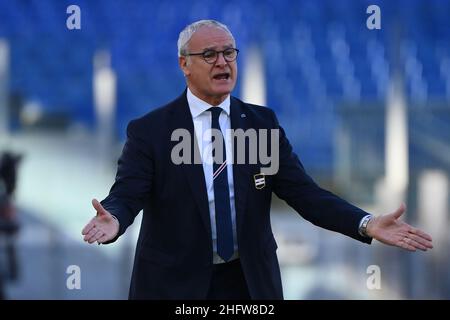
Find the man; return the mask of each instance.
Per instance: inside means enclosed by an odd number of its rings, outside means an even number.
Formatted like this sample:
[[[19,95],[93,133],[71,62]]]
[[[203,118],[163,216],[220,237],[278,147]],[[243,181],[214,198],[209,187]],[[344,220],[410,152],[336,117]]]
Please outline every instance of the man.
[[[179,64],[187,83],[187,90],[174,101],[130,123],[127,130],[128,137],[118,164],[116,180],[107,198],[100,203],[94,199],[92,203],[98,214],[82,230],[86,242],[111,243],[121,236],[143,208],[143,219],[137,245],[129,298],[146,299],[283,299],[279,267],[276,254],[277,246],[270,227],[270,205],[272,192],[285,201],[305,218],[318,226],[341,233],[368,244],[374,238],[384,243],[413,251],[432,248],[430,236],[398,220],[405,210],[404,204],[395,213],[374,217],[317,186],[307,174],[291,147],[273,112],[268,108],[247,104],[230,96],[237,79],[237,50],[233,36],[225,25],[211,20],[202,20],[187,26],[180,34],[178,42]],[[278,153],[279,170],[271,175],[261,174],[262,163],[237,163],[231,154],[242,152],[249,156],[249,145],[239,149],[230,143],[229,129],[279,130],[278,145],[271,150]],[[172,133],[182,128],[193,137],[192,151],[201,157],[200,163],[175,163],[172,151],[177,145]],[[218,130],[213,142],[222,141],[221,147],[211,149],[212,134],[210,129]],[[220,151],[225,157],[215,157]]]

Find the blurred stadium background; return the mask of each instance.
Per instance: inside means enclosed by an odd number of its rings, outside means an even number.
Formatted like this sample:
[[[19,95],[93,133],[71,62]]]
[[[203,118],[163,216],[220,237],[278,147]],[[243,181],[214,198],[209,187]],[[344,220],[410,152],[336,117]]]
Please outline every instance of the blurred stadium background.
[[[450,1],[432,0],[373,1],[353,0],[192,1],[128,0],[53,1],[49,0],[0,0],[0,150],[22,154],[14,200],[21,229],[13,238],[17,252],[18,274],[11,282],[5,264],[9,236],[1,234],[0,273],[8,299],[124,299],[127,295],[139,219],[119,242],[112,246],[89,246],[82,241],[81,228],[94,215],[90,199],[106,197],[114,178],[117,159],[124,142],[126,125],[130,120],[171,100],[185,89],[184,79],[178,68],[176,43],[179,32],[189,23],[204,18],[216,19],[230,26],[241,52],[238,60],[240,76],[234,95],[250,102],[261,102],[274,109],[307,170],[320,184],[365,209],[377,214],[394,211],[403,200],[409,205],[405,220],[427,230],[434,238],[435,249],[428,252],[409,253],[377,243],[368,246],[309,224],[278,199],[274,199],[272,220],[274,232],[279,244],[279,256],[286,299],[450,299],[448,216],[449,209],[450,125]],[[81,30],[68,30],[66,8],[73,3],[81,8]],[[381,30],[369,30],[366,25],[368,5],[377,4],[381,10]],[[66,287],[67,269],[72,264],[81,268],[81,290],[70,290]],[[381,273],[381,288],[372,290],[366,285],[372,275],[370,266],[378,266]]]

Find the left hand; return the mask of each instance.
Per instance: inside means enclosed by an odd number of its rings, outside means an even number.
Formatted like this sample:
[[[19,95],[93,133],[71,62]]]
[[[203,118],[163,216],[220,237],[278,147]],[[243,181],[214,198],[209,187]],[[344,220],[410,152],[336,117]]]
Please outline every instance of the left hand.
[[[425,251],[433,248],[431,236],[420,230],[406,223],[399,220],[401,216],[406,210],[405,204],[402,204],[395,212],[373,218],[369,223],[367,227],[367,235],[385,244],[402,248],[409,251],[415,251],[418,249]]]

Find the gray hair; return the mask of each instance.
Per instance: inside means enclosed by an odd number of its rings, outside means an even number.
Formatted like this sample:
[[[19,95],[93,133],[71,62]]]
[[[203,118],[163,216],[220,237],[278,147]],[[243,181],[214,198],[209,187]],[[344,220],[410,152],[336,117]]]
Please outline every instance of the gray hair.
[[[235,39],[227,26],[215,20],[200,20],[186,26],[180,33],[177,43],[178,49],[178,57],[182,56],[186,54],[187,45],[189,41],[195,32],[199,29],[204,26],[213,27],[221,29],[227,32],[235,43]]]

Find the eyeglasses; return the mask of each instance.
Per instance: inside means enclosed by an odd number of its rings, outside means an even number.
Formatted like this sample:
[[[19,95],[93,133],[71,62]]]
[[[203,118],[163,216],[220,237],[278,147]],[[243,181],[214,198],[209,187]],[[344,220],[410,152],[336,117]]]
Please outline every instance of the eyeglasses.
[[[217,60],[220,53],[222,53],[224,58],[227,62],[231,62],[235,60],[236,60],[239,50],[235,48],[227,48],[226,50],[220,51],[209,49],[201,53],[187,53],[183,55],[186,56],[198,56],[196,55],[202,56],[202,57],[208,64],[212,64],[216,63]]]

